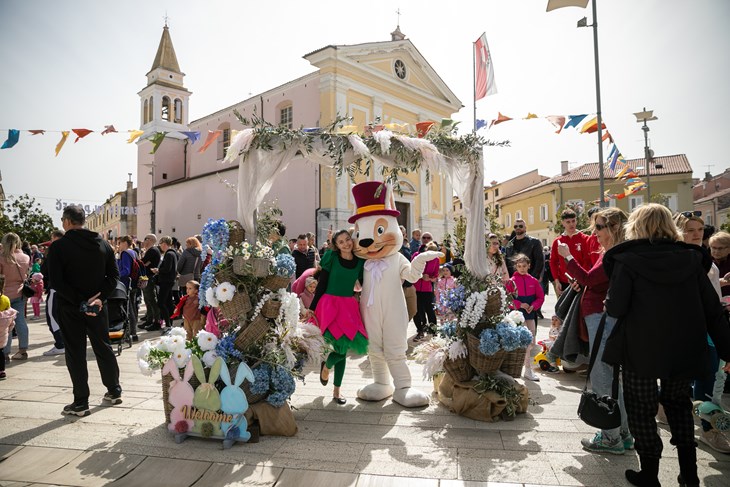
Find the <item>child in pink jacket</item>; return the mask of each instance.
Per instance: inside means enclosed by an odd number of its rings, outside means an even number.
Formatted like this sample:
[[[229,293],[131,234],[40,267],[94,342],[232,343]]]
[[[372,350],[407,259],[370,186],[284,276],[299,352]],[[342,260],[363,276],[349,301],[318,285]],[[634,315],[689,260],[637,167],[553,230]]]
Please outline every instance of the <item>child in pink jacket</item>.
[[[513,302],[513,308],[521,311],[525,318],[525,326],[529,329],[533,336],[533,341],[527,348],[524,365],[524,378],[533,381],[539,381],[539,377],[536,376],[531,366],[532,360],[531,351],[535,343],[537,320],[537,311],[542,305],[544,301],[544,292],[540,283],[537,279],[529,274],[530,258],[523,254],[517,254],[512,259],[515,268],[515,272],[511,279],[511,283],[513,290],[517,295]]]
[[[43,290],[44,292],[43,275],[38,272],[33,274],[32,273],[31,282],[32,280],[31,286],[35,293],[30,299],[32,306],[34,315],[34,319],[38,319],[40,316],[40,304],[43,300]]]

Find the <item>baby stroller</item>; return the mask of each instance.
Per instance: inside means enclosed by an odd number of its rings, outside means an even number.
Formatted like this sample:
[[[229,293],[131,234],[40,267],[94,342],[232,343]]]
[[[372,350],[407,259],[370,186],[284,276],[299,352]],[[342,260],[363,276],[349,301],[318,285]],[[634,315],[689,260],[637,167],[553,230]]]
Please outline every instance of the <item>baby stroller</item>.
[[[124,343],[126,343],[128,348],[132,348],[132,338],[129,332],[128,297],[128,292],[126,286],[118,280],[116,288],[108,298],[106,304],[108,312],[109,322],[109,337],[111,344],[117,346],[117,356],[121,355]]]

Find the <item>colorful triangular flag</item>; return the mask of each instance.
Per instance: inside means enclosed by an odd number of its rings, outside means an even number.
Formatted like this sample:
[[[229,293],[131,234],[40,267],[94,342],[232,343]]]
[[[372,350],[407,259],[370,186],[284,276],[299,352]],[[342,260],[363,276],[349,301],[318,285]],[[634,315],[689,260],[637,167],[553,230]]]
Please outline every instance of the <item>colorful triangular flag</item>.
[[[150,142],[154,145],[150,153],[151,154],[155,154],[163,140],[164,140],[167,133],[168,132],[156,132],[153,136],[149,138]]]
[[[106,125],[105,128],[105,130],[100,133],[103,135],[105,135],[109,133],[117,133],[117,131],[114,126],[115,125]]]
[[[140,130],[129,130],[130,136],[128,140],[127,139],[127,143],[131,143],[133,142],[142,135],[144,134],[144,131]]]
[[[506,121],[510,121],[513,120],[512,118],[504,115],[499,112],[498,113],[498,118],[491,121],[489,126],[490,128],[494,125],[496,125]]]
[[[588,116],[588,114],[584,114],[580,115],[569,115],[568,117],[568,121],[564,126],[563,128],[576,127],[584,118]]]
[[[565,124],[566,119],[564,116],[560,116],[550,115],[552,116],[547,116],[546,118],[550,123],[554,125],[556,129],[557,129],[555,133],[557,134],[561,133],[562,129]]]
[[[194,145],[200,138],[201,133],[198,131],[181,131],[180,133],[184,134],[191,142]]]
[[[476,119],[475,125],[475,129],[478,130],[486,126],[487,126],[487,121],[483,119]]]
[[[28,130],[32,135],[36,135],[41,134],[41,135],[45,134],[46,131],[44,130]]]
[[[527,116],[522,119],[526,120],[539,118],[538,117],[536,114],[528,112]]]
[[[210,131],[209,129],[207,138],[204,144],[198,151],[200,153],[204,152],[218,137],[222,135],[222,130]]]
[[[7,139],[0,148],[1,149],[7,149],[11,148],[18,143],[19,139],[20,131],[16,129],[9,129],[8,133],[8,137]]]
[[[66,141],[70,133],[69,131],[62,131],[62,136],[60,140],[57,144],[55,150],[55,156],[59,156],[58,155]]]
[[[72,131],[76,136],[77,134],[76,140],[75,138],[74,143],[78,142],[81,138],[83,138],[94,131],[87,129],[72,129]]]

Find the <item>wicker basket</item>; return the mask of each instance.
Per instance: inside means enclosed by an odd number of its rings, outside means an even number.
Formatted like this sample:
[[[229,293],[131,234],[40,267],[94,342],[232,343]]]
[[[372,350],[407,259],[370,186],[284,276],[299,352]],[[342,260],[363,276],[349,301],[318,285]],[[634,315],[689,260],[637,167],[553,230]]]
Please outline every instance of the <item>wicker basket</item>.
[[[274,299],[268,299],[264,304],[261,309],[261,313],[265,318],[275,319],[279,316],[279,312],[281,307],[281,301]]]
[[[229,239],[228,246],[236,246],[242,244],[245,238],[245,231],[239,221],[233,220],[228,220],[229,232]]]
[[[232,321],[238,320],[252,309],[250,300],[246,287],[242,285],[238,287],[236,292],[231,300],[226,302],[221,302],[219,306],[222,312],[224,317]]]
[[[261,258],[253,258],[249,260],[252,267],[252,273],[254,277],[265,277],[269,275],[269,271],[271,263],[271,259]]]
[[[242,328],[242,329],[236,337],[234,343],[237,349],[243,351],[255,343],[263,339],[266,334],[270,329],[270,325],[267,319],[260,315],[258,315],[253,321]]]
[[[232,271],[237,275],[243,275],[248,274],[247,269],[247,265],[249,262],[249,260],[244,258],[241,254],[233,257],[232,267]]]
[[[244,383],[241,387],[244,393],[249,404],[254,404],[259,402],[264,399],[268,396],[268,391],[264,393],[260,394],[253,394],[250,389],[250,382],[244,379]],[[230,378],[231,376],[232,380],[236,375],[239,365],[240,364],[235,364],[229,367]],[[258,361],[254,365],[249,368],[253,369],[262,362]]]
[[[272,291],[277,291],[280,289],[287,288],[291,281],[291,277],[287,277],[276,275],[271,275],[263,279],[262,286]]]
[[[474,371],[467,358],[463,357],[455,360],[447,359],[444,361],[443,366],[445,370],[455,382],[465,382],[470,380],[474,376]]]
[[[162,375],[162,395],[164,411],[165,416],[166,424],[170,424],[170,416],[173,406],[169,402],[169,395],[170,385],[173,381],[172,375],[168,374],[166,375]],[[195,375],[190,378],[189,383],[194,390],[200,385],[200,383]]]
[[[237,280],[237,276],[234,273],[230,265],[218,270],[215,274],[215,280],[220,284],[224,282],[228,282],[232,283]]]
[[[506,353],[500,369],[501,371],[514,378],[519,378],[521,374],[526,352],[526,348],[520,348]]]
[[[501,292],[498,290],[494,290],[492,293],[488,294],[487,301],[485,308],[484,314],[486,317],[490,317],[502,314],[503,309],[502,306],[502,301]]]
[[[506,352],[501,349],[492,356],[487,356],[480,352],[479,347],[480,339],[470,334],[468,334],[467,346],[469,354],[468,359],[471,366],[480,374],[485,374],[499,370],[500,367],[504,359]]]

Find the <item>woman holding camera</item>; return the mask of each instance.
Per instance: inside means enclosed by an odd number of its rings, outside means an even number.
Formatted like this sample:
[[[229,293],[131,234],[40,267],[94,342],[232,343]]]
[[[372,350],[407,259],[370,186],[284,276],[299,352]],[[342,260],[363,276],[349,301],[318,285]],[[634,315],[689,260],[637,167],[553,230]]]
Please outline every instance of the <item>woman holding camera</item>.
[[[586,287],[580,304],[580,317],[585,323],[590,351],[592,351],[604,311],[604,302],[609,283],[603,264],[604,253],[624,240],[624,225],[627,220],[626,214],[618,208],[607,208],[593,215],[593,232],[596,236],[601,247],[595,263],[590,270],[584,269],[571,254],[567,244],[558,241],[557,247],[558,253],[565,259],[567,272],[579,285]],[[583,448],[592,452],[603,452],[622,455],[627,449],[633,449],[634,440],[630,433],[623,400],[623,392],[619,387],[619,403],[621,411],[622,423],[620,427],[615,429],[598,431],[593,438],[581,440]],[[600,395],[610,395],[613,381],[613,367],[600,360],[608,337],[616,324],[616,317],[607,314],[603,333],[596,360],[591,371],[590,378],[592,391]]]
[[[679,483],[683,485],[699,485],[690,392],[692,379],[706,376],[710,368],[707,337],[708,332],[720,357],[730,361],[730,326],[707,274],[711,263],[709,257],[696,246],[683,243],[670,211],[663,205],[648,204],[633,211],[626,226],[626,241],[607,252],[604,258],[604,267],[611,281],[605,303],[607,312],[619,320],[619,325],[609,337],[603,359],[610,364],[622,366],[624,394],[629,426],[635,438],[641,466],[641,471],[626,470],[625,475],[630,484],[641,486],[659,486],[658,471],[663,445],[658,433],[655,419],[659,401],[663,404],[672,435],[671,443],[677,447],[680,470]],[[693,360],[677,360],[672,351],[678,351]],[[656,388],[658,378],[662,388]],[[730,370],[730,363],[724,369]]]

